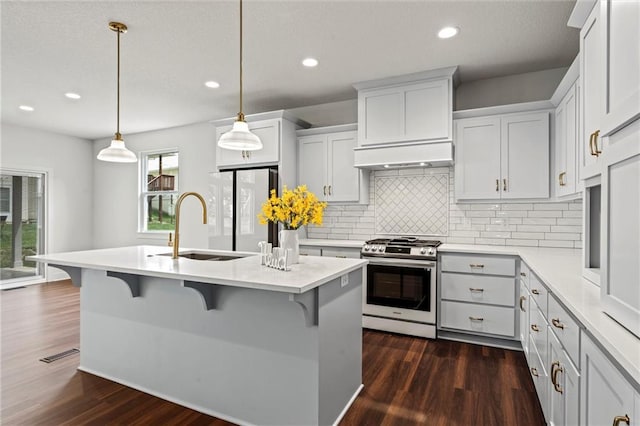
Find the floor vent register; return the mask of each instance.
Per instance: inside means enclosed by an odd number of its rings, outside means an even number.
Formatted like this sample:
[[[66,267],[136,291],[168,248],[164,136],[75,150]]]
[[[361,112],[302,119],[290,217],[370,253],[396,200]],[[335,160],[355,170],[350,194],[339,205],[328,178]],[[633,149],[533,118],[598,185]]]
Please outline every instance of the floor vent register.
[[[78,348],[74,348],[69,350],[56,354],[42,358],[42,359],[39,360],[46,363],[50,363],[66,357],[80,352]]]

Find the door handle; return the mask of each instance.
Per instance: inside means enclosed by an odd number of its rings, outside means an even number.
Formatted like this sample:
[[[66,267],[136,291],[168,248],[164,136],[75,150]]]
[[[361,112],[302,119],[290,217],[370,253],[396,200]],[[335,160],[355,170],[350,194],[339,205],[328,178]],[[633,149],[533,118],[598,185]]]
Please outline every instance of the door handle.
[[[496,192],[499,192],[499,179],[496,179]]]
[[[533,289],[532,288],[531,293],[535,295],[539,295],[540,294],[539,290],[535,289]]]
[[[484,321],[484,318],[480,317],[477,317],[469,316],[469,320],[473,321],[477,321],[480,322]]]
[[[507,189],[507,179],[503,179],[503,191],[505,191],[506,193]]]
[[[328,195],[332,195],[332,187],[330,184],[328,187]]]
[[[623,416],[618,416],[614,417],[613,424],[612,426],[618,426],[621,422],[625,422],[628,425],[630,425],[630,419],[628,415],[626,414]]]
[[[323,195],[325,195],[326,197],[327,193],[327,186],[325,186],[327,185],[323,186]]]
[[[551,380],[555,390],[556,391],[561,394],[563,393],[562,386],[558,383],[558,379],[557,375],[562,372],[564,371],[562,367],[558,361],[556,361],[552,363],[552,376]]]
[[[539,332],[540,331],[538,325],[534,324],[532,324],[531,327],[532,330],[536,332]]]
[[[565,328],[564,324],[562,324],[558,318],[553,318],[552,321],[552,323],[556,328],[563,329]]]
[[[482,288],[469,288],[469,291],[472,292],[484,292],[484,289]]]
[[[597,139],[599,135],[599,130],[596,130],[595,132],[590,135],[590,140],[589,140],[591,155],[594,156],[598,157],[601,153],[603,151],[599,150],[598,151]]]
[[[519,304],[521,311],[526,312],[525,307],[524,309],[524,304],[523,304],[526,299],[526,296],[520,296],[520,300]]]

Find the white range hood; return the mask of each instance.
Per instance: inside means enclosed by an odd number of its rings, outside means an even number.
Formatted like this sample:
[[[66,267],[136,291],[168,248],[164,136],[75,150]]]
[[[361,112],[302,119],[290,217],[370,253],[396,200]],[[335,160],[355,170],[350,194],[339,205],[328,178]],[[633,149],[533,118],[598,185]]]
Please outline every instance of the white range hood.
[[[451,141],[433,142],[425,142],[419,141],[409,143],[368,146],[354,148],[354,166],[358,168],[373,169],[381,169],[411,167],[433,167],[448,166],[453,164],[453,144]]]

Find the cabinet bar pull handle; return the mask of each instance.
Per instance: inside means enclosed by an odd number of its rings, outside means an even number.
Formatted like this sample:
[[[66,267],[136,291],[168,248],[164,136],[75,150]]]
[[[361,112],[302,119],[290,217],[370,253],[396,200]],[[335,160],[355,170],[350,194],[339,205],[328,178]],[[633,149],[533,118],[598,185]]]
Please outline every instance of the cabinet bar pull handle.
[[[507,189],[507,179],[503,179],[503,191],[505,191],[506,193]]]
[[[535,289],[533,289],[532,288],[531,293],[535,295],[539,295],[540,294],[539,290]]]
[[[330,184],[328,187],[328,194],[331,195],[332,195],[332,187]]]
[[[539,332],[540,331],[538,325],[534,324],[532,324],[531,327],[532,330],[536,332]]]
[[[499,179],[496,179],[496,192],[499,192]]]
[[[308,253],[299,253],[300,256],[308,256]]]
[[[624,422],[628,425],[630,425],[630,419],[628,415],[626,414],[623,416],[618,416],[614,417],[612,426],[617,426],[621,423],[619,422]]]
[[[327,193],[327,186],[325,186],[327,185],[323,186],[323,193],[326,197]]]
[[[596,157],[597,157],[603,152],[600,150],[598,150],[598,142],[597,142],[600,130],[596,130],[596,132],[594,132],[594,149]]]
[[[484,321],[484,318],[480,317],[475,317],[469,316],[469,320],[474,321],[480,321],[478,322]]]
[[[565,328],[564,324],[561,323],[559,319],[555,318],[553,318],[552,321],[552,323],[556,328],[563,329]]]
[[[564,180],[565,175],[566,177],[566,172],[563,172],[559,174],[559,185],[562,186],[566,186],[566,182]]]
[[[347,256],[343,255],[337,255],[334,257],[339,258],[347,258]]]
[[[520,276],[526,277],[526,273],[524,272],[520,272]]]
[[[536,377],[540,376],[539,375],[537,369],[534,367],[533,366],[530,370],[532,375]]]
[[[524,309],[524,304],[523,304],[526,299],[526,296],[520,296],[519,306],[520,306],[521,311],[526,312],[525,307]]]
[[[469,264],[470,268],[484,268],[484,264]]]
[[[484,289],[482,288],[469,288],[469,291],[472,292],[484,292]]]
[[[596,154],[593,147],[593,141],[595,133],[592,133],[590,136],[589,143],[590,153],[592,156],[596,156]]]
[[[557,381],[557,375],[562,372],[564,371],[559,362],[557,361],[556,361],[552,363],[552,377],[551,379],[554,386],[555,391],[556,391],[562,395],[563,391],[560,385]]]

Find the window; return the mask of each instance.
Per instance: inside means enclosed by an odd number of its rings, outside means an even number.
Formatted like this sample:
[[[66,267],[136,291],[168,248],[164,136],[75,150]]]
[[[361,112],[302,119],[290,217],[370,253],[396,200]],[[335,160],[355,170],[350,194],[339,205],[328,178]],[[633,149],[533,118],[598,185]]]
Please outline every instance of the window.
[[[167,151],[146,153],[141,154],[141,164],[139,210],[139,232],[171,231],[175,230],[175,204],[179,195],[179,153],[176,149]]]

